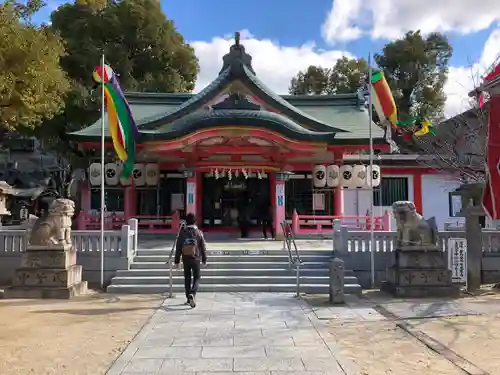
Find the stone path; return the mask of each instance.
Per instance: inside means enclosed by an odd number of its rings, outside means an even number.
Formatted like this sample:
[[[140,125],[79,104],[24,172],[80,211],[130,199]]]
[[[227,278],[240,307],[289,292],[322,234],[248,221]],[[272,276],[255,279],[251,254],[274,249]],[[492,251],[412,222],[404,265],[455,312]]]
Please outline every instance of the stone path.
[[[324,322],[318,319],[313,310],[306,302],[295,299],[291,295],[259,293],[202,293],[197,298],[198,305],[194,310],[181,304],[185,301],[180,297],[165,301],[142,330],[109,370],[106,375],[156,374],[183,375],[224,375],[237,374],[244,375],[350,375],[357,374],[356,369],[337,354],[338,349]]]

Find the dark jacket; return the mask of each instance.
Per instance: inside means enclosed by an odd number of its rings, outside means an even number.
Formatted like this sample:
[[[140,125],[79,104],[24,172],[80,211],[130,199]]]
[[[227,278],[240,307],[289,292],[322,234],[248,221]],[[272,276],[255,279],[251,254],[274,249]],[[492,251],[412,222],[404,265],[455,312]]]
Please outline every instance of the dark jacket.
[[[207,259],[206,252],[206,242],[203,235],[202,231],[195,225],[189,225],[180,231],[179,236],[177,239],[176,245],[175,260],[174,259],[175,264],[179,264],[182,253],[182,249],[185,239],[188,235],[188,231],[195,231],[196,238],[198,247],[198,253],[201,257],[202,262],[206,263]]]

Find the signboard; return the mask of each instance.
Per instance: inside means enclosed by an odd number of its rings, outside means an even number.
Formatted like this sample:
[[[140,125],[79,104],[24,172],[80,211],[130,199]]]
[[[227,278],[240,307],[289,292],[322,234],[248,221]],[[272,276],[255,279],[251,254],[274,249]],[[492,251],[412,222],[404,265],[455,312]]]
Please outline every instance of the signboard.
[[[284,206],[285,202],[284,189],[285,188],[284,184],[277,184],[276,187],[276,198],[277,206],[281,207]]]
[[[173,211],[180,210],[184,210],[184,194],[180,193],[182,194],[172,194],[171,197],[171,210]]]
[[[452,282],[457,283],[466,283],[467,279],[467,243],[465,238],[448,238],[448,266],[452,273]]]
[[[188,182],[187,185],[187,204],[190,205],[194,205],[195,203],[195,183],[193,182]]]
[[[323,193],[314,193],[313,196],[313,210],[325,210],[325,194]]]

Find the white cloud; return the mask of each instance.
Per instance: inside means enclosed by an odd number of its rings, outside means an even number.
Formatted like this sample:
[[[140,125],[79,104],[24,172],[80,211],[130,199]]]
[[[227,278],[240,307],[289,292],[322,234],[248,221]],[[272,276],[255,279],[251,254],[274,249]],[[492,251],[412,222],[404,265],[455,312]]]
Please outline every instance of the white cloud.
[[[241,41],[247,52],[253,57],[252,64],[255,71],[260,80],[278,94],[287,94],[290,81],[293,76],[310,65],[317,65],[325,67],[332,67],[338,58],[344,56],[353,57],[349,52],[336,50],[318,50],[313,43],[297,46],[282,46],[269,39],[257,39],[247,30],[241,30]],[[200,71],[195,90],[199,91],[216,78],[222,66],[222,57],[228,52],[230,47],[234,42],[233,37],[215,37],[209,42],[199,41],[189,42],[194,48],[200,64]]]
[[[325,40],[348,41],[355,40],[361,37],[363,33],[359,27],[351,22],[354,18],[355,20],[360,13],[362,8],[362,0],[357,0],[343,1],[333,1],[331,9],[322,27],[322,35]]]
[[[480,83],[480,79],[500,55],[500,28],[492,32],[485,44],[480,59],[469,67],[454,67],[450,68],[447,84],[445,86],[445,91],[448,97],[445,111],[447,116],[451,116],[462,112],[470,107],[470,100],[467,94]]]
[[[287,94],[290,81],[300,70],[304,70],[310,65],[319,65],[325,67],[330,67],[334,65],[336,60],[343,56],[354,57],[350,52],[338,50],[320,50],[312,43],[301,46],[283,46],[269,39],[258,39],[247,30],[242,30],[240,34],[242,43],[253,58],[252,63],[255,71],[260,80],[278,94]],[[479,81],[480,77],[500,53],[500,28],[493,32],[485,44],[479,61],[470,66],[456,67],[450,68],[448,81],[444,88],[448,98],[445,110],[446,115],[450,116],[461,112],[469,108],[468,92],[472,90]],[[225,37],[215,37],[210,42],[198,41],[191,42],[199,59],[200,65],[200,71],[195,90],[199,91],[216,78],[222,66],[222,58],[229,50],[230,46],[234,43],[233,36],[229,35]]]
[[[362,0],[332,0],[333,5],[323,25],[323,35],[326,41],[331,42],[350,40],[358,38],[365,34],[370,34],[373,38],[392,39],[399,37],[408,30],[421,30],[424,34],[435,31],[446,32],[452,31],[464,34],[473,33],[490,27],[493,23],[500,20],[500,7],[497,0],[418,0]]]

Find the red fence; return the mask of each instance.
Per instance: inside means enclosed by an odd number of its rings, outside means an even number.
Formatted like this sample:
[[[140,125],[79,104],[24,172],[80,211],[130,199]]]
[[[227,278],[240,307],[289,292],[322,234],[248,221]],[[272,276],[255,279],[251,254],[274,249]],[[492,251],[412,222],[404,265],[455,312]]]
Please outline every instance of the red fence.
[[[370,231],[372,225],[370,216],[350,216],[346,215],[340,216],[304,215],[299,215],[295,210],[292,217],[292,229],[295,234],[325,234],[323,233],[333,232],[334,220],[340,220],[341,224],[353,229]],[[376,231],[386,231],[390,230],[390,215],[387,211],[383,216],[374,216],[374,220],[373,229]]]
[[[180,215],[177,210],[172,216],[156,216],[140,215],[135,217],[138,221],[139,230],[144,230],[149,233],[176,233],[180,224]],[[78,218],[78,229],[83,230],[99,230],[101,226],[101,218],[100,213],[90,214],[82,212]],[[122,225],[126,224],[127,218],[122,214],[110,213],[105,215],[104,224],[104,230],[119,230]]]

